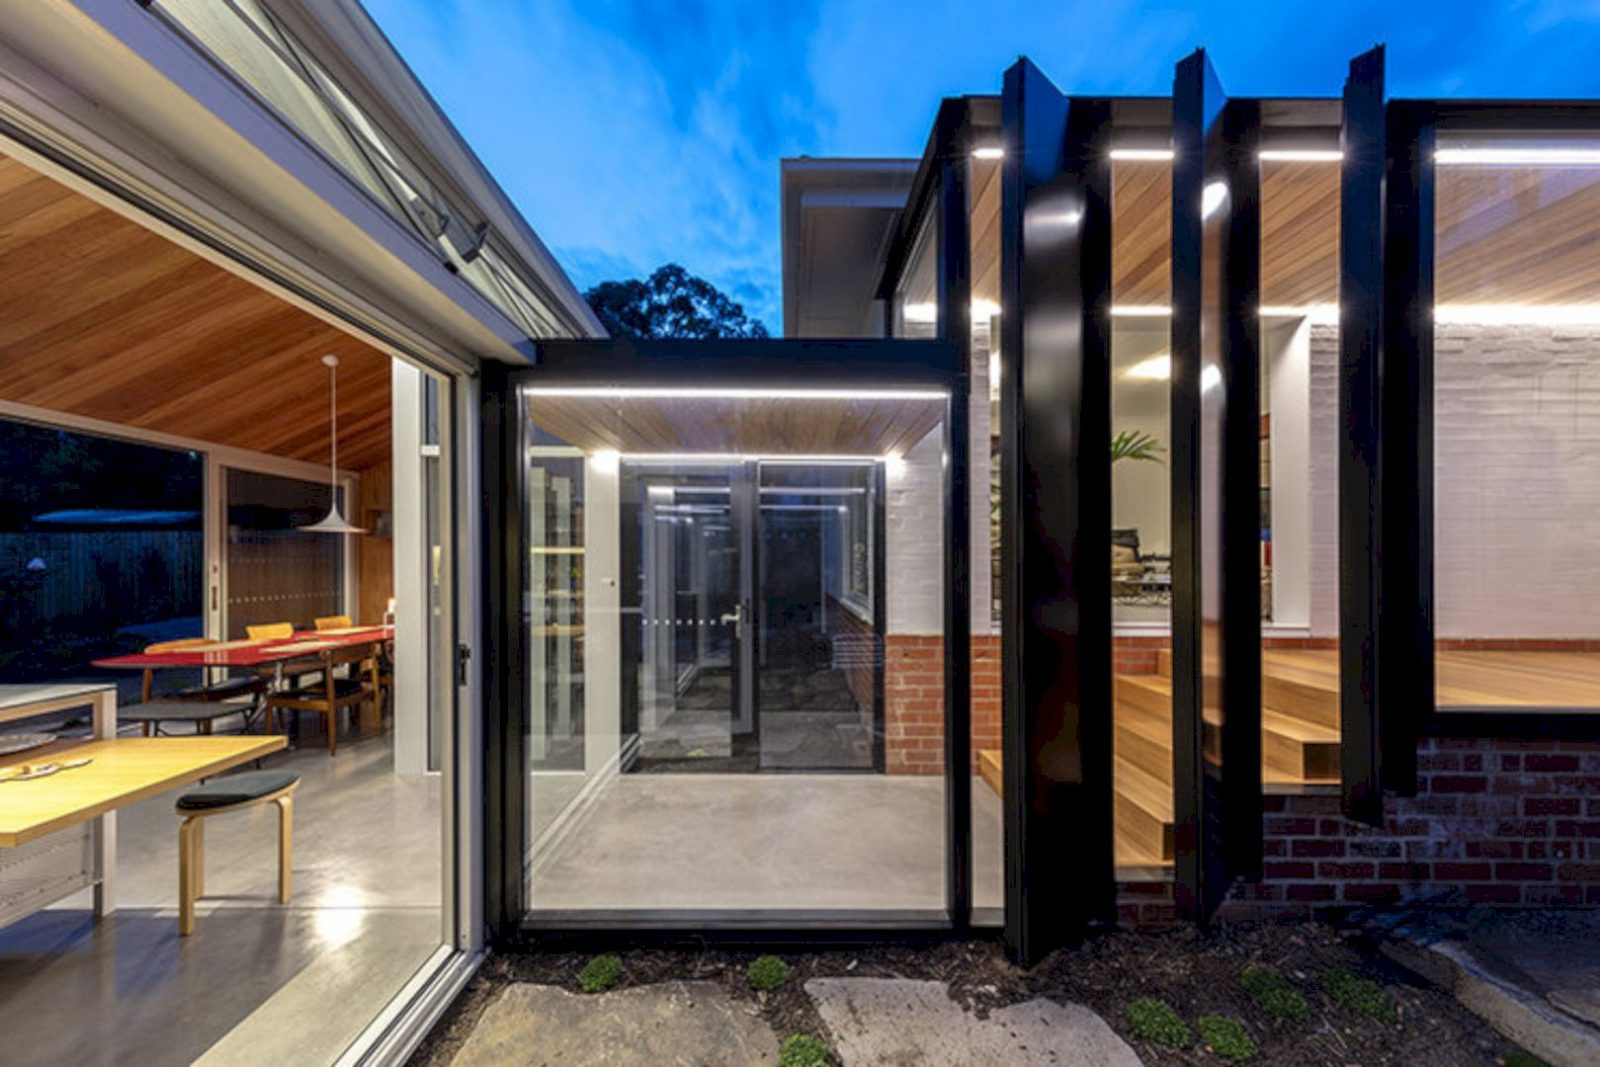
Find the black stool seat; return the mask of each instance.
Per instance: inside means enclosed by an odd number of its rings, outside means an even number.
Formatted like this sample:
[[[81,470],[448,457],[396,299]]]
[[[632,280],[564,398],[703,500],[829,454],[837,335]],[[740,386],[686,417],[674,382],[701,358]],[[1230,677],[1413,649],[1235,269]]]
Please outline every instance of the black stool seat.
[[[263,678],[241,675],[235,675],[207,686],[195,686],[182,689],[168,695],[168,699],[185,700],[214,701],[262,692],[267,685]]]
[[[118,708],[119,719],[134,722],[204,722],[249,711],[249,705],[227,704],[221,702],[159,700]]]
[[[267,770],[234,774],[211,781],[181,795],[175,805],[179,811],[199,811],[239,804],[258,799],[286,788],[299,780],[299,776],[293,772],[278,770]]]

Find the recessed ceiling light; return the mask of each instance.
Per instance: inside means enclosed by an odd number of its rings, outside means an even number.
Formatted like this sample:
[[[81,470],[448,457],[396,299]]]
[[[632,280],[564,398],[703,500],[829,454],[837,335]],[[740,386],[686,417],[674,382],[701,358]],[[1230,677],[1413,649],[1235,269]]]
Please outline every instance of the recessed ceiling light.
[[[1166,305],[1112,305],[1111,310],[1112,317],[1143,318],[1150,318],[1169,317],[1172,312],[1171,307]]]
[[[1435,151],[1435,162],[1440,165],[1511,165],[1546,166],[1600,165],[1600,149],[1589,148],[1523,147],[1499,148],[1446,148]]]
[[[984,146],[975,149],[972,153],[973,157],[980,160],[998,160],[1004,158],[1004,149],[998,146]]]
[[[1174,157],[1173,149],[1137,148],[1127,148],[1125,149],[1111,149],[1110,154],[1111,159],[1121,161],[1171,161]]]

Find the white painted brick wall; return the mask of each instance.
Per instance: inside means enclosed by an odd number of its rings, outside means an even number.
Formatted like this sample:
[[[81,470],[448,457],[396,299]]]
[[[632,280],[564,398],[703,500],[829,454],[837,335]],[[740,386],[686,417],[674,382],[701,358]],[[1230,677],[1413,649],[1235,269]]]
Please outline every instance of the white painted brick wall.
[[[1435,612],[1439,637],[1600,638],[1600,327],[1532,326],[1440,326],[1435,337]],[[1319,634],[1337,633],[1337,467],[1340,436],[1336,328],[1312,327],[1312,627]]]
[[[943,503],[943,426],[942,422],[906,454],[901,465],[892,465],[887,473],[886,539],[885,552],[888,632],[904,634],[939,634],[944,632],[943,613],[944,524]]]

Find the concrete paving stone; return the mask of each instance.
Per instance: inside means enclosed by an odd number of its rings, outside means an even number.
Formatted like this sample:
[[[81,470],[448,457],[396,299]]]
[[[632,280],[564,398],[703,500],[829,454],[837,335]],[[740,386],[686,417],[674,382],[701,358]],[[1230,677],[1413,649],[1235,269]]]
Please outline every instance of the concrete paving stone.
[[[818,978],[804,984],[829,1030],[832,1044],[845,1067],[908,1067],[932,1064],[984,1065],[991,1067],[1139,1067],[1138,1054],[1095,1013],[1084,1006],[1037,999],[997,1009],[982,1020],[951,999],[944,982],[864,978]]]
[[[715,983],[673,982],[596,994],[577,994],[557,987],[529,984],[511,984],[493,1001],[453,1059],[454,1067],[501,1067],[506,1064],[533,1067],[684,1067],[776,1065],[779,1054],[778,1038],[751,1006],[737,1002]]]

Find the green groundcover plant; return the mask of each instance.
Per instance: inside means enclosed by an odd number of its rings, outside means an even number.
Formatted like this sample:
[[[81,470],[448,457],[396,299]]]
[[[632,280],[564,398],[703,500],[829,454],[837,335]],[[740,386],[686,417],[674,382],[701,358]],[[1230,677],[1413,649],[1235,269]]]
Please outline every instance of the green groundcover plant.
[[[1259,1049],[1243,1025],[1237,1020],[1217,1015],[1202,1015],[1196,1021],[1196,1027],[1202,1040],[1213,1052],[1232,1062],[1244,1062],[1258,1055]]]
[[[831,1067],[832,1061],[828,1045],[822,1039],[806,1034],[793,1034],[786,1038],[781,1045],[779,1067]]]
[[[1240,983],[1260,1008],[1275,1019],[1303,1021],[1309,1018],[1311,1011],[1310,1004],[1296,986],[1280,974],[1262,967],[1249,967],[1240,975]]]
[[[1126,1008],[1127,1020],[1135,1035],[1150,1042],[1172,1048],[1185,1048],[1192,1044],[1193,1036],[1187,1025],[1172,1007],[1163,1001],[1153,997],[1143,996],[1131,1001]]]
[[[600,955],[591,959],[580,972],[578,978],[580,987],[584,993],[596,993],[605,991],[615,984],[622,974],[623,968],[621,959],[614,955]]]
[[[1355,975],[1343,970],[1330,970],[1323,975],[1324,989],[1334,1002],[1347,1009],[1367,1016],[1387,1025],[1396,1025],[1398,1021],[1398,1007],[1394,999],[1375,981]]]
[[[770,991],[785,985],[790,979],[791,969],[785,961],[776,956],[764,955],[754,960],[748,968],[747,977],[750,987],[758,991]]]

